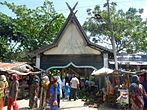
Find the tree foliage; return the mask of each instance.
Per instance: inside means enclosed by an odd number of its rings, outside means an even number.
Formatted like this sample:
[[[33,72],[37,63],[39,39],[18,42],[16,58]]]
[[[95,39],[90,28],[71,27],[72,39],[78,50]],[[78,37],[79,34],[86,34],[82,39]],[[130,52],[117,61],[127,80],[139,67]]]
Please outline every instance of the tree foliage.
[[[30,51],[39,48],[48,44],[52,43],[60,29],[65,19],[63,15],[64,14],[58,14],[55,10],[52,2],[45,0],[44,4],[41,6],[34,9],[30,9],[25,6],[26,5],[16,5],[13,3],[4,2],[0,2],[0,4],[8,7],[8,8],[17,16],[13,18],[8,16],[1,12],[0,13],[0,38],[1,36],[0,43],[1,48],[2,46],[0,53],[2,57],[1,60],[6,61],[4,60],[5,58],[4,57],[11,53],[16,53],[14,58],[17,58],[17,54],[19,56],[21,56],[17,53],[20,52],[20,54],[25,51]],[[7,50],[12,50],[10,51]]]
[[[147,52],[147,19],[145,20],[144,21],[141,17],[142,12],[143,14],[143,9],[130,8],[125,12],[122,10],[116,10],[116,8],[117,4],[113,2],[110,5],[110,13],[113,30],[113,34],[115,38],[116,42],[117,51],[119,52],[121,51],[125,51],[128,53],[143,52]],[[94,40],[97,41],[101,41],[105,42],[109,40],[110,39],[112,34],[110,28],[109,29],[110,23],[107,21],[109,21],[107,8],[107,4],[104,4],[104,6],[106,10],[100,8],[100,6],[96,5],[94,9],[87,9],[87,13],[89,17],[87,21],[86,20],[83,26],[86,31],[90,34],[90,36],[94,37]],[[102,16],[102,18],[100,19],[93,19],[94,14],[95,15],[98,14]],[[108,43],[110,43],[109,41]]]

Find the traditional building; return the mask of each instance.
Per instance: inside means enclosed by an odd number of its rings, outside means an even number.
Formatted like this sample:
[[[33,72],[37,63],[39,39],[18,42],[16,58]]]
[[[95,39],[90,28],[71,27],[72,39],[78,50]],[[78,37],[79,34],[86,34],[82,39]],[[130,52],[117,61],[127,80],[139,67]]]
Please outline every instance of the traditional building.
[[[113,52],[108,49],[90,42],[84,31],[77,18],[75,15],[75,12],[73,12],[76,6],[76,5],[72,8],[68,5],[69,10],[70,8],[70,13],[66,21],[60,31],[56,39],[53,44],[45,46],[45,47],[35,50],[27,54],[28,57],[35,57],[36,59],[36,66],[46,71],[47,71],[50,69],[54,68],[66,70],[70,70],[70,72],[77,73],[81,75],[88,74],[89,74],[95,69],[99,69],[105,66],[106,67],[108,67],[108,59],[113,58]]]

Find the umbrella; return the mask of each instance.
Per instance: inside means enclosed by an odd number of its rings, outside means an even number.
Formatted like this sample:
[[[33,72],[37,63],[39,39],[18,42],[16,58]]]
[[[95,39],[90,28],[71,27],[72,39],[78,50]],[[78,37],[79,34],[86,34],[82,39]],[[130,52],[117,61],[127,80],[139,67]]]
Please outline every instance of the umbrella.
[[[93,71],[91,75],[99,76],[103,76],[108,75],[114,72],[114,70],[104,67],[100,69],[95,71],[96,70]]]

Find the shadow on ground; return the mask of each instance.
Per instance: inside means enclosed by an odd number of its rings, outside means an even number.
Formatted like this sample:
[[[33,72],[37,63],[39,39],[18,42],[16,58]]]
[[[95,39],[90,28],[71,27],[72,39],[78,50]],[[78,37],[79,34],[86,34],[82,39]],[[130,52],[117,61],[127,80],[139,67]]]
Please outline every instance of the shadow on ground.
[[[70,109],[69,110],[73,108],[80,108],[78,109],[82,108],[81,109],[85,106],[70,106],[72,107],[67,107],[61,108],[62,110],[66,109]]]
[[[22,107],[24,108],[19,108],[19,110],[29,110],[28,107]]]
[[[42,110],[38,108],[34,109],[30,109],[27,107],[21,107],[23,108],[19,108],[19,110]]]

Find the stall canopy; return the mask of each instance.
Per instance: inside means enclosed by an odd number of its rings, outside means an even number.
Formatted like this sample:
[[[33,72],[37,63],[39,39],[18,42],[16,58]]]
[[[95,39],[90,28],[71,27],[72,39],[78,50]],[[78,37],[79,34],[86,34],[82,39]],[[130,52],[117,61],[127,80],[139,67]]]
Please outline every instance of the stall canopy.
[[[6,73],[11,74],[15,74],[13,73],[20,75],[36,74],[41,73],[41,71],[37,68],[28,64],[27,62],[10,62],[8,63],[0,62],[0,74],[4,74],[4,73],[8,74]]]
[[[91,75],[98,76],[104,76],[112,74],[114,71],[114,70],[104,67],[98,70],[94,70]]]

